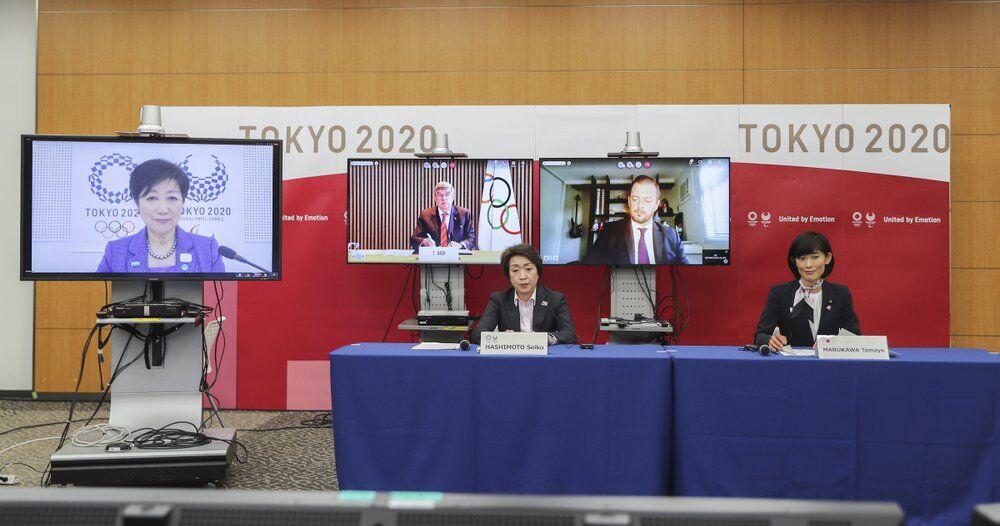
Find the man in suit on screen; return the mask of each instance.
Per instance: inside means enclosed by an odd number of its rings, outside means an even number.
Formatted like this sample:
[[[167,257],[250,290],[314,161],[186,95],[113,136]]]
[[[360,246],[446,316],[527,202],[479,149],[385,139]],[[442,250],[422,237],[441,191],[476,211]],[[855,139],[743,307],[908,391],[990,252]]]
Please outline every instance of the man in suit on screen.
[[[410,239],[411,246],[416,253],[421,246],[434,247],[456,247],[467,250],[472,250],[475,246],[475,233],[470,210],[454,205],[455,189],[451,184],[445,181],[441,181],[435,185],[433,193],[435,205],[421,211],[418,217],[416,225]]]
[[[650,177],[642,175],[632,181],[627,199],[628,218],[605,224],[594,244],[586,253],[583,260],[585,264],[602,265],[656,265],[685,264],[689,263],[682,249],[680,237],[673,228],[654,220],[660,201],[660,185]]]

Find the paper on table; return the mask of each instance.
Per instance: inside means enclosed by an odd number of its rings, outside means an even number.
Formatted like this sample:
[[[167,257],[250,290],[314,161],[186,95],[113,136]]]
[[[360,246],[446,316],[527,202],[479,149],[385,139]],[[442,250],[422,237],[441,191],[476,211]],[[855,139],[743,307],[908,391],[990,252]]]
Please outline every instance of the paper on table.
[[[411,348],[414,350],[457,350],[461,347],[459,343],[450,343],[428,342],[422,342]]]
[[[778,354],[784,356],[805,356],[802,354],[797,354],[797,351],[790,346],[791,345],[785,344],[780,350],[774,351]],[[780,328],[776,325],[772,334],[776,336],[780,334]]]
[[[777,351],[781,356],[802,357],[814,357],[816,354],[815,350],[811,348],[794,348],[790,346],[786,345],[781,350]]]

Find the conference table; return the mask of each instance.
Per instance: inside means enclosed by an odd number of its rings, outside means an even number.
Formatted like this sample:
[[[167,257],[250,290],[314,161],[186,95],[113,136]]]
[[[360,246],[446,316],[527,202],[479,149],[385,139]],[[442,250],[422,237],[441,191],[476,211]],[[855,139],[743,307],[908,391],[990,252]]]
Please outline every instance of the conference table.
[[[813,357],[764,356],[727,347],[599,346],[592,351],[573,346],[552,346],[549,356],[481,356],[474,352],[411,350],[412,344],[361,343],[330,352],[336,461],[341,489],[416,490],[499,493],[721,496],[897,501],[906,511],[908,524],[965,524],[975,504],[1000,501],[1000,357],[978,349],[901,348],[890,361],[820,360]]]

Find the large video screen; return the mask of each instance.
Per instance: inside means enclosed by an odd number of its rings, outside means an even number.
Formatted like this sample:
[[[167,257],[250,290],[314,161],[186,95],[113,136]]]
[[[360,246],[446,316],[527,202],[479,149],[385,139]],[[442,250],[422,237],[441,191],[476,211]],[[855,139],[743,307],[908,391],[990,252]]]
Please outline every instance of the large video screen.
[[[210,280],[280,280],[280,225],[281,141],[216,139],[84,137],[26,135],[22,137],[22,212],[21,277],[25,280],[106,280],[129,279]]]
[[[501,252],[507,247],[522,243],[531,243],[532,221],[531,213],[533,161],[524,159],[353,159],[348,161],[348,220],[347,259],[349,263],[420,263],[498,264]]]
[[[540,253],[545,263],[625,266],[636,265],[726,265],[730,263],[729,158],[686,158],[582,158],[544,159],[540,161]]]

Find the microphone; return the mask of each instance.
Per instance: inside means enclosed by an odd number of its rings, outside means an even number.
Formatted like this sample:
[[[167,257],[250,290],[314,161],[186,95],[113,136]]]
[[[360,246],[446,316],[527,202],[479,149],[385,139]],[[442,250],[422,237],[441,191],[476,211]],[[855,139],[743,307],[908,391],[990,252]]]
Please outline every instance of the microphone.
[[[758,346],[753,344],[748,344],[740,348],[741,350],[749,352],[756,352],[764,356],[768,356],[771,352],[770,346],[766,344]]]
[[[464,351],[468,351],[470,348],[470,344],[469,340],[465,339],[463,339],[459,344],[461,350]]]
[[[247,264],[263,272],[269,272],[268,270],[247,260],[238,254],[231,248],[220,245],[218,251],[219,255],[226,258]]]

